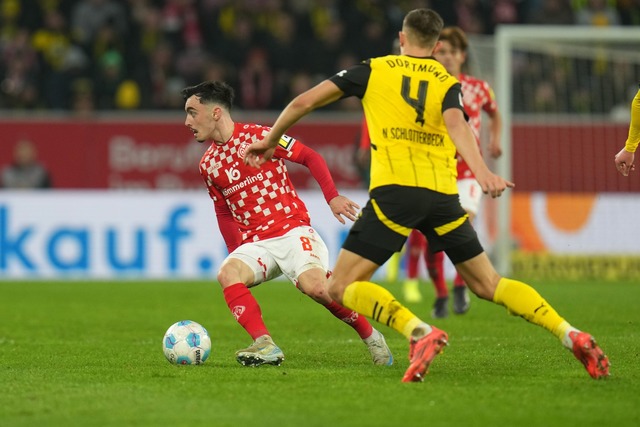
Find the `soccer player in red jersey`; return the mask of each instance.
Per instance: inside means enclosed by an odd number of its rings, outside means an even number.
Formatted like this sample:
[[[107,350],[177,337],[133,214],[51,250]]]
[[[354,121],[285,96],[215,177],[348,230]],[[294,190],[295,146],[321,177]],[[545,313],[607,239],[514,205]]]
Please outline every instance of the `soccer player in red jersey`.
[[[628,176],[631,171],[635,169],[634,161],[635,153],[640,142],[640,90],[638,90],[631,104],[631,117],[628,135],[625,145],[616,155],[614,160],[616,165],[616,169],[624,176]]]
[[[463,73],[467,56],[468,40],[463,30],[454,26],[443,29],[439,37],[440,47],[434,53],[434,57],[445,66],[448,72],[457,78],[461,85],[464,110],[468,117],[468,122],[479,146],[482,113],[483,111],[489,116],[489,135],[488,152],[494,158],[498,158],[502,153],[500,137],[502,122],[493,91],[487,82]],[[433,307],[432,318],[448,317],[448,303],[449,295],[444,276],[444,253],[430,251],[426,240],[422,234],[414,230],[408,238],[407,280],[404,285],[405,298],[410,302],[421,298],[417,285],[419,255],[423,253],[428,271],[436,291],[436,299]],[[472,223],[477,213],[483,192],[468,164],[458,153],[457,158],[457,182],[460,202]],[[470,302],[465,283],[460,274],[456,272],[453,287],[454,298],[453,303],[453,311],[457,314],[463,314],[468,311]]]
[[[372,327],[366,318],[332,300],[328,293],[327,279],[330,274],[328,251],[321,237],[310,225],[310,216],[304,203],[298,196],[289,178],[284,159],[306,166],[319,184],[333,214],[341,223],[345,223],[343,216],[353,221],[358,204],[338,194],[325,161],[320,155],[293,138],[283,135],[272,160],[258,170],[243,164],[243,155],[249,145],[263,138],[271,128],[259,125],[234,122],[230,114],[234,96],[233,89],[224,82],[210,81],[183,89],[186,117],[185,124],[193,133],[198,142],[210,141],[211,145],[200,160],[200,171],[213,201],[219,228],[229,252],[220,269],[217,277],[230,310],[237,321],[255,341],[250,346],[235,353],[237,361],[246,366],[256,366],[264,364],[281,365],[285,355],[274,342],[263,320],[260,307],[248,288],[284,274],[304,293],[329,310],[333,315],[353,328],[368,347],[374,363],[378,365],[391,365],[393,358],[382,334]]]

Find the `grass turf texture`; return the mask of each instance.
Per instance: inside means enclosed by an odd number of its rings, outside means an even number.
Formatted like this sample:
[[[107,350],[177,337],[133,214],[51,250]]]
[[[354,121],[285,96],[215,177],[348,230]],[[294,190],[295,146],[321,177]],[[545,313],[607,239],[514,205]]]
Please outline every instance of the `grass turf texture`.
[[[0,425],[5,426],[184,426],[198,424],[217,426],[398,426],[421,425],[480,426],[640,426],[639,313],[640,283],[532,283],[553,306],[573,324],[592,333],[612,360],[612,376],[604,381],[593,381],[580,364],[551,334],[518,318],[508,316],[503,308],[472,297],[472,309],[466,314],[432,322],[450,334],[450,346],[434,362],[424,383],[406,384],[399,382],[407,366],[407,343],[402,336],[381,325],[396,359],[393,367],[373,367],[366,349],[353,331],[285,282],[273,282],[254,288],[269,329],[287,358],[282,366],[244,367],[235,362],[234,351],[249,345],[250,339],[229,313],[218,285],[211,282],[0,282]],[[203,366],[170,366],[161,352],[162,335],[173,322],[188,318],[202,323],[212,335],[212,355]],[[433,294],[431,284],[423,286],[426,301],[408,306],[428,322]],[[400,298],[400,285],[391,283],[388,288]]]

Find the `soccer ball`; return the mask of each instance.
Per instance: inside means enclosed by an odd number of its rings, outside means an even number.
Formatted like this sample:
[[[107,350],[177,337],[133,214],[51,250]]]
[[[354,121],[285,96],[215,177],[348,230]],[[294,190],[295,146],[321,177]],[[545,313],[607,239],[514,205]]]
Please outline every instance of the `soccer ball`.
[[[206,329],[198,323],[190,320],[182,320],[170,326],[166,332],[163,339],[163,352],[168,361],[173,364],[184,365],[199,365],[205,362],[210,355],[211,347],[211,342],[210,337]]]

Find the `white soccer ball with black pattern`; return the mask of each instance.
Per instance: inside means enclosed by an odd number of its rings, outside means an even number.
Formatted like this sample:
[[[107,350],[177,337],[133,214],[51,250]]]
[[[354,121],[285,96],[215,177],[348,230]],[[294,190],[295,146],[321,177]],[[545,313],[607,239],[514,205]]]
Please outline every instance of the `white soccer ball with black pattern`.
[[[182,320],[172,325],[166,332],[163,339],[163,351],[165,356],[170,363],[180,365],[199,365],[205,362],[209,356],[211,351],[211,341],[208,332],[203,326],[196,322],[189,320]]]

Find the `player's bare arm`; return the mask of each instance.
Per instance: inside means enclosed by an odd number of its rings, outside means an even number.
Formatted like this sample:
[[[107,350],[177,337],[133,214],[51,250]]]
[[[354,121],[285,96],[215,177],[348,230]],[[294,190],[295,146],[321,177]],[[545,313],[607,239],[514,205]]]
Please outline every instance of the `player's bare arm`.
[[[329,205],[334,216],[337,220],[343,224],[345,224],[345,220],[341,217],[343,216],[347,218],[352,221],[356,220],[357,211],[360,207],[358,204],[346,197],[341,195],[338,195],[332,199],[329,203]]]
[[[488,149],[490,156],[495,159],[499,158],[502,154],[501,137],[502,123],[502,119],[499,111],[497,110],[489,114],[490,122],[490,136],[489,140]]]
[[[300,119],[314,110],[321,107],[336,101],[341,97],[343,93],[335,84],[328,80],[326,80],[294,98],[281,113],[274,124],[271,130],[263,140],[250,145],[246,151],[244,157],[245,164],[258,168],[267,161],[271,159],[275,150],[276,145],[284,133]]]
[[[484,161],[481,155],[476,141],[470,128],[465,119],[461,110],[454,108],[449,108],[443,114],[443,118],[449,134],[456,147],[457,150],[467,163],[474,174],[484,193],[491,195],[492,198],[499,197],[506,188],[510,188],[516,185],[491,172]]]

